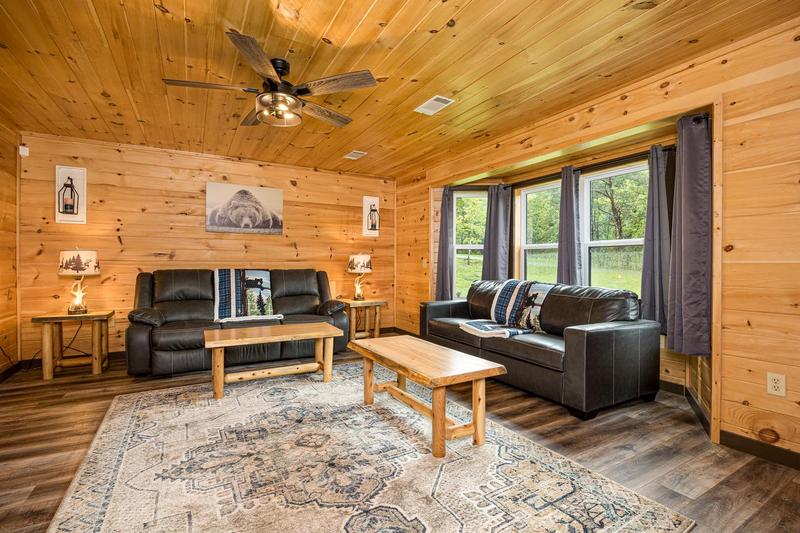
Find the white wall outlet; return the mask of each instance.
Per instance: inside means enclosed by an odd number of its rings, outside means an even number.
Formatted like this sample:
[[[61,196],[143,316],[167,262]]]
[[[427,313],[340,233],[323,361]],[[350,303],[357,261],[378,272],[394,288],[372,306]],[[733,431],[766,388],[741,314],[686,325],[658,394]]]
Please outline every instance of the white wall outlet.
[[[784,374],[780,374],[768,372],[767,375],[767,390],[768,394],[784,397],[786,396],[786,377]]]

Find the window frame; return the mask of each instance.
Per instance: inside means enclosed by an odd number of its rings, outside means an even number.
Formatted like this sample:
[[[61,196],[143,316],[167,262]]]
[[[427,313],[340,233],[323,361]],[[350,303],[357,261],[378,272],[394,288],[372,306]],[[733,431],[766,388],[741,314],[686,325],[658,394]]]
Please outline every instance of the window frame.
[[[452,293],[455,297],[457,290],[456,284],[457,282],[457,256],[459,250],[479,250],[483,253],[485,241],[485,225],[484,228],[484,243],[480,244],[458,244],[456,241],[457,230],[456,225],[457,221],[456,210],[456,205],[459,198],[486,198],[488,204],[488,190],[474,190],[472,191],[453,191],[453,212],[452,221],[453,243],[452,282]]]
[[[581,255],[582,259],[581,272],[581,283],[588,286],[591,282],[591,263],[590,258],[591,248],[606,247],[644,246],[644,236],[640,238],[601,240],[591,240],[591,183],[596,180],[642,170],[650,172],[647,159],[638,161],[619,166],[585,174],[580,176],[580,202],[581,220],[579,229],[581,233]]]
[[[519,270],[521,279],[527,280],[527,263],[526,259],[528,250],[558,250],[559,246],[559,242],[547,243],[540,243],[532,244],[527,242],[527,206],[528,208],[527,196],[530,194],[561,187],[561,179],[556,179],[548,182],[532,185],[524,188],[520,190],[520,206],[521,210],[520,225]]]

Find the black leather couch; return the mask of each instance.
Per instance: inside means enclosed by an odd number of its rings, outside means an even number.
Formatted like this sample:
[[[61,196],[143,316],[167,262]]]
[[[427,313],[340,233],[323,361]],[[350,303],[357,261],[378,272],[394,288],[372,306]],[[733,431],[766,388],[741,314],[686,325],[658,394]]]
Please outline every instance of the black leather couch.
[[[327,273],[308,269],[270,271],[274,313],[285,315],[282,320],[263,320],[221,323],[214,322],[214,278],[212,270],[199,269],[195,270],[164,270],[138,274],[135,289],[134,310],[129,313],[130,324],[126,332],[126,351],[128,372],[133,375],[169,375],[182,372],[210,369],[211,358],[210,351],[204,349],[203,331],[208,329],[245,327],[277,324],[327,322],[342,330],[345,335],[334,339],[334,352],[345,351],[348,341],[348,320],[343,303],[331,299]],[[225,350],[225,364],[232,365],[314,356],[314,340],[265,344],[232,348]]]
[[[520,335],[508,338],[481,338],[459,329],[459,323],[472,319],[489,319],[493,299],[502,282],[496,281],[476,281],[469,290],[465,300],[422,302],[420,312],[421,336],[433,342],[505,365],[509,373],[495,378],[524,390],[565,405],[571,414],[584,420],[593,418],[600,409],[635,399],[653,400],[659,388],[659,326],[657,322],[640,319],[639,302],[634,292],[558,284],[550,291],[541,308],[539,320],[545,333]]]

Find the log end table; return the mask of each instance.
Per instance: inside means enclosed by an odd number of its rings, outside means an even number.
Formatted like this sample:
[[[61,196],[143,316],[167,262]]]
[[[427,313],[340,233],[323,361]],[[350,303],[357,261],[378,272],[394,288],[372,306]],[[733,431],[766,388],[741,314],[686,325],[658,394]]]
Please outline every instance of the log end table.
[[[109,322],[113,320],[115,312],[110,310],[101,310],[81,314],[53,313],[33,316],[32,323],[42,323],[42,371],[44,380],[53,380],[55,369],[73,366],[92,365],[92,375],[101,374],[104,368],[108,366],[109,339],[108,338]],[[85,322],[91,322],[92,346],[92,354],[85,356],[65,356],[63,342],[63,323],[68,322]]]
[[[386,300],[368,299],[361,300],[349,299],[338,299],[346,305],[349,319],[349,336],[350,340],[366,338],[371,337],[376,338],[380,336],[381,311],[381,307],[388,304]],[[363,310],[363,314],[364,320],[362,329],[357,328],[358,310]],[[373,324],[371,324],[370,313],[372,308],[374,316]]]

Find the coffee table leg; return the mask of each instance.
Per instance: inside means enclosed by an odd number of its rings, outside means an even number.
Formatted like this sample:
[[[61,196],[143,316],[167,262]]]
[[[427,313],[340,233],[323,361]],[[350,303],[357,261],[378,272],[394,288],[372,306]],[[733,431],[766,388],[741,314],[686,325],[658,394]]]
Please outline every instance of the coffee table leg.
[[[432,389],[432,456],[439,458],[445,457],[446,443],[446,431],[445,427],[446,423],[446,410],[445,406],[446,398],[446,387],[436,387]]]
[[[398,373],[397,376],[397,388],[398,388],[402,390],[406,390],[406,376],[402,375]]]
[[[102,374],[102,360],[103,356],[102,351],[102,327],[101,322],[97,320],[93,320],[91,323],[92,333],[92,374]]]
[[[472,381],[472,398],[473,420],[473,445],[483,445],[485,441],[485,379],[480,379]]]
[[[328,337],[324,339],[324,351],[323,356],[324,360],[323,365],[323,382],[327,383],[331,381],[332,377],[333,346],[334,341],[334,337]]]
[[[364,405],[372,405],[374,398],[374,363],[371,359],[363,358],[363,368],[364,390]]]
[[[222,399],[224,395],[224,348],[214,348],[212,351],[212,371],[213,393],[215,399]]]
[[[323,364],[324,360],[323,353],[323,338],[316,338],[315,341],[315,360],[319,366],[321,371],[323,368]]]
[[[42,332],[42,344],[41,348],[42,352],[42,371],[44,380],[53,380],[53,366],[54,324],[49,322],[43,323]]]

